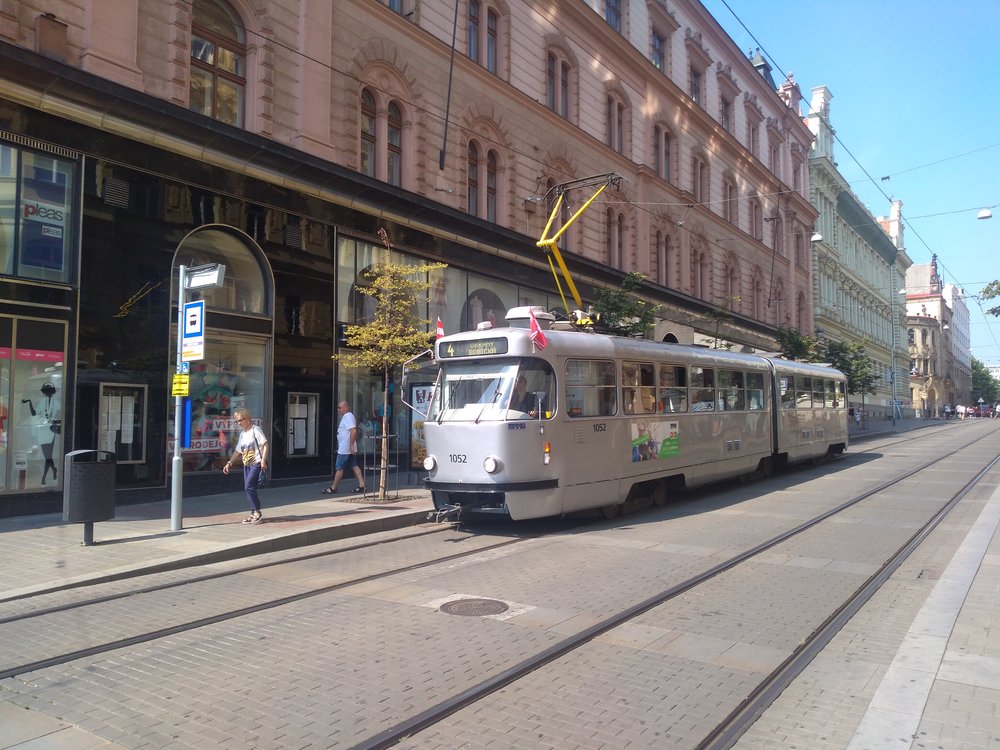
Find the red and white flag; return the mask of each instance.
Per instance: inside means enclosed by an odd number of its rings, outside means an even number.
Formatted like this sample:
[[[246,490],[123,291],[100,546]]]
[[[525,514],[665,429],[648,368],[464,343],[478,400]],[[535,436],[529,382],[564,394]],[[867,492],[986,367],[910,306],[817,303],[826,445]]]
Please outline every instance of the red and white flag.
[[[545,348],[548,342],[536,318],[532,308],[529,307],[530,327],[529,335],[533,345],[540,350]]]
[[[440,339],[445,335],[444,330],[443,324],[440,318],[438,316],[436,327],[436,339]]]

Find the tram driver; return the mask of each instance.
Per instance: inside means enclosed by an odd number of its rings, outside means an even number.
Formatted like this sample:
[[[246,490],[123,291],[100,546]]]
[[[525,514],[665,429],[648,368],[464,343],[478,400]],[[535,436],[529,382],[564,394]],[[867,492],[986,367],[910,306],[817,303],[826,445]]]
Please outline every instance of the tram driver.
[[[516,379],[514,389],[511,396],[509,408],[511,410],[534,414],[536,406],[536,398],[535,394],[527,391],[527,382],[524,375],[519,375]]]

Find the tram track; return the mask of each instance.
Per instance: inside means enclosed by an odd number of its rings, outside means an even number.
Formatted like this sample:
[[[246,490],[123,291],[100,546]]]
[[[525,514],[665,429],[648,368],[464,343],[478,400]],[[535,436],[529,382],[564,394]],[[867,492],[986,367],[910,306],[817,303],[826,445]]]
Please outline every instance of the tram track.
[[[800,524],[593,625],[454,696],[353,746],[354,750],[378,750],[391,747],[487,697],[586,645],[595,639],[684,594],[749,560],[801,534],[980,442],[980,437],[879,484]],[[879,589],[951,511],[986,475],[1000,460],[999,452],[899,548],[890,556],[877,572],[815,630],[781,665],[762,680],[754,691],[696,746],[701,750],[719,750],[730,747],[786,687]]]
[[[403,739],[436,723],[554,661],[563,657],[603,634],[792,538],[859,503],[972,446],[983,438],[977,438],[861,492],[848,500],[702,572],[676,584],[542,651],[426,710],[379,733],[355,746],[361,748],[389,747]],[[281,597],[277,597],[207,616],[48,656],[0,670],[0,680],[160,639],[213,624],[248,616],[367,582],[448,563],[539,538],[535,535],[509,539],[448,555],[442,555],[404,566],[387,566],[384,570]],[[239,574],[348,551],[388,544],[379,541],[254,565],[99,598],[0,620],[0,625],[34,618],[43,621],[45,616],[85,606]],[[734,711],[720,728],[706,739],[704,747],[724,747],[748,716],[756,718],[769,696],[768,680],[764,680],[738,714]],[[955,496],[919,531],[912,536],[909,543],[914,549],[961,498]],[[830,626],[838,629],[857,610],[844,605],[830,620]],[[999,455],[962,489],[966,494],[999,459]],[[774,685],[793,671],[791,663],[776,671]],[[436,528],[422,533],[407,535],[407,539],[424,536],[450,527]],[[804,660],[809,652],[804,643],[797,651]],[[892,573],[887,563],[879,572],[887,578]],[[900,557],[893,570],[906,558]]]

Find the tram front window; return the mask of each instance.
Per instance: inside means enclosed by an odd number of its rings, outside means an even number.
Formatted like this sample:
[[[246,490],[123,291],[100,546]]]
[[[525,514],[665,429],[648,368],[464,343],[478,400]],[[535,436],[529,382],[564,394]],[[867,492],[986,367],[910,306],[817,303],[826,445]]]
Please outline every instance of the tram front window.
[[[512,359],[514,360],[476,362],[472,361],[446,363],[442,366],[427,420],[439,422],[481,422],[532,419],[537,418],[540,410],[543,418],[550,418],[554,410],[554,376],[548,364],[544,361]]]

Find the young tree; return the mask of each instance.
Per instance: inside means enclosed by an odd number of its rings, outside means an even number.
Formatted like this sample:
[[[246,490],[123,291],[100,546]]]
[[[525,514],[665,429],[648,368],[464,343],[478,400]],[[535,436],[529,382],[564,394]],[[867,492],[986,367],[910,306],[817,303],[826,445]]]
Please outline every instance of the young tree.
[[[660,307],[639,299],[634,292],[640,288],[644,275],[630,271],[623,279],[618,289],[595,289],[595,300],[591,310],[592,316],[599,316],[601,326],[609,333],[622,336],[642,336],[652,328],[655,322],[655,314]]]
[[[824,348],[819,338],[812,335],[803,335],[796,330],[783,326],[779,326],[777,332],[777,340],[783,357],[792,360],[808,362],[815,362],[823,360]]]
[[[426,275],[431,271],[445,268],[446,264],[438,263],[413,266],[389,262],[375,265],[366,275],[371,284],[367,287],[358,287],[358,291],[375,299],[375,309],[372,319],[346,328],[347,345],[353,350],[334,355],[335,360],[348,367],[367,368],[381,372],[383,376],[383,402],[381,436],[381,456],[378,500],[385,502],[388,472],[389,387],[394,371],[416,355],[428,348],[428,328],[431,322],[418,315],[418,304],[427,301],[427,291],[431,287]],[[388,249],[392,249],[385,229],[379,229],[379,235]]]
[[[984,363],[974,357],[971,362],[972,378],[972,387],[973,393],[984,399],[986,403],[995,404],[1000,398],[1000,383],[990,372]]]

